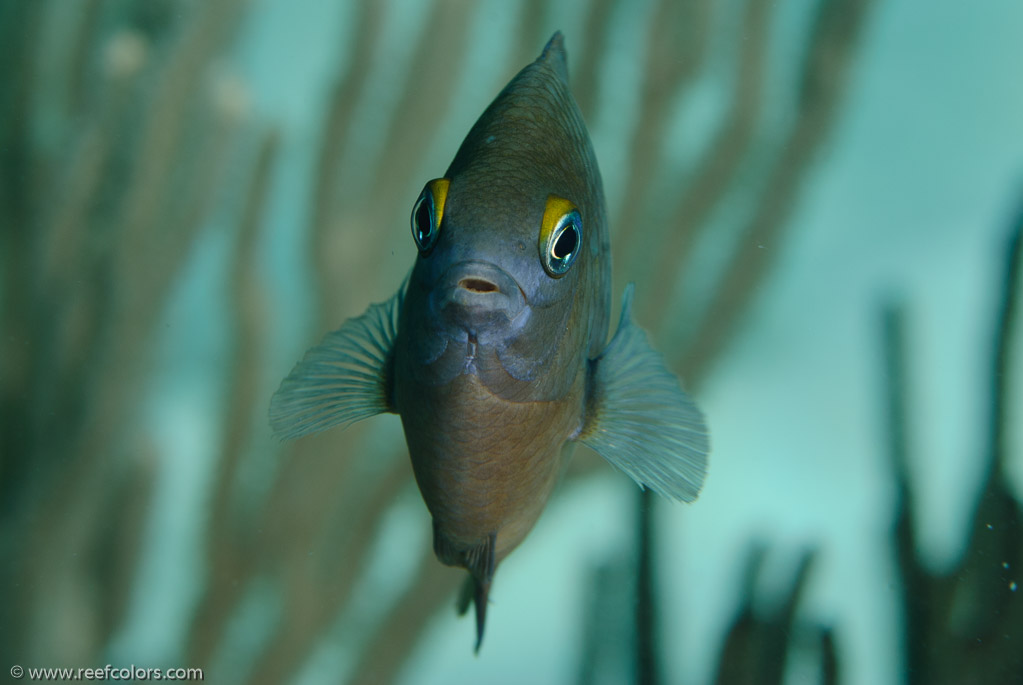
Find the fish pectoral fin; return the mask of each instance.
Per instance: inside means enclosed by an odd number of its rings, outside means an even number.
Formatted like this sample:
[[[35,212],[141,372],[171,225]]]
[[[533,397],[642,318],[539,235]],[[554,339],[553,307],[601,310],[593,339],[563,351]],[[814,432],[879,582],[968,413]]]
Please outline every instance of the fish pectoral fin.
[[[704,481],[709,447],[709,436],[702,414],[693,401],[682,389],[678,379],[666,366],[662,356],[651,347],[645,333],[630,319],[633,283],[625,291],[620,322],[614,337],[600,356],[590,362],[590,384],[586,422],[578,438],[639,484],[665,497],[688,502],[696,499]]]
[[[345,427],[359,420],[381,413],[395,411],[392,395],[393,352],[405,283],[388,302],[371,305],[361,316],[349,319],[338,329],[326,335],[320,344],[308,350],[303,358],[283,381],[271,399],[269,417],[274,433],[282,439],[292,439],[337,426]]]

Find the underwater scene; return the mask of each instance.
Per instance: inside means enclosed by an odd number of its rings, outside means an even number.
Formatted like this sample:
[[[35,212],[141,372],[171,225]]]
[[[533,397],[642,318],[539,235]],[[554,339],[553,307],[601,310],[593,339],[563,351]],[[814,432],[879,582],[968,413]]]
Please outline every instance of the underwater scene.
[[[1023,3],[1014,0],[111,0],[0,0],[0,677],[11,680],[185,680],[232,684],[1023,685],[1023,39]]]

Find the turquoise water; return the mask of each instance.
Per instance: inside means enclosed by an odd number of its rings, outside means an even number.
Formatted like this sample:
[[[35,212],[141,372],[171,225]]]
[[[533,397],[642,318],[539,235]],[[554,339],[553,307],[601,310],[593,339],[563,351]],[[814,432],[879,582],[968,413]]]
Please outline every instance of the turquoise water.
[[[67,435],[66,443],[32,439],[7,465],[2,545],[7,585],[21,599],[2,622],[3,655],[22,665],[201,665],[211,682],[345,682],[373,662],[394,665],[394,683],[577,683],[588,659],[600,664],[594,683],[630,678],[637,496],[632,482],[578,448],[583,474],[569,476],[530,537],[501,567],[493,588],[485,644],[473,657],[473,621],[456,617],[445,594],[424,620],[377,633],[430,566],[429,517],[411,480],[397,416],[382,416],[291,448],[274,440],[264,418],[270,395],[295,361],[328,330],[392,294],[415,257],[406,217],[424,180],[441,175],[472,122],[513,73],[536,55],[555,28],[565,33],[574,88],[591,68],[597,93],[580,93],[609,199],[616,267],[615,299],[629,279],[659,316],[642,322],[687,378],[710,423],[713,449],[706,488],[693,506],[654,503],[658,658],[663,682],[713,683],[725,634],[736,615],[751,541],[766,545],[756,607],[769,613],[790,583],[802,550],[818,552],[797,610],[784,683],[817,683],[814,625],[833,628],[842,683],[907,683],[901,584],[891,548],[895,487],[886,447],[880,308],[891,297],[904,305],[907,339],[909,474],[914,486],[918,557],[933,574],[956,568],[981,483],[989,407],[986,393],[1005,242],[1023,182],[1023,90],[1018,86],[1023,5],[1007,0],[977,4],[899,0],[832,4],[865,13],[834,108],[774,231],[745,234],[772,206],[765,194],[805,120],[796,94],[815,4],[802,0],[763,5],[766,34],[758,110],[735,170],[726,176],[666,288],[653,275],[657,256],[670,242],[674,201],[711,174],[737,136],[717,138],[729,117],[740,49],[757,38],[743,18],[756,4],[716,3],[702,29],[673,28],[661,62],[677,63],[694,40],[704,43],[690,78],[668,93],[643,91],[644,63],[658,13],[654,2],[564,2],[530,15],[532,3],[380,2],[362,88],[353,91],[342,155],[317,172],[331,96],[371,24],[359,4],[254,0],[236,15],[180,96],[215,104],[181,112],[180,154],[161,183],[151,238],[129,221],[115,243],[85,240],[90,267],[72,274],[78,289],[107,278],[128,314],[96,319],[99,344],[113,350],[119,333],[137,337],[129,365],[74,349],[57,369],[88,360],[78,384],[90,408],[111,393],[112,416],[61,406],[6,367],[5,398],[27,398],[42,435]],[[101,3],[82,112],[65,105],[62,86],[78,15],[44,4],[29,140],[53,180],[28,216],[49,228],[62,207],[74,207],[73,181],[110,91],[97,86],[110,45],[133,20],[125,5]],[[143,107],[201,12],[189,3],[164,3],[167,12],[136,23],[149,44],[139,88],[111,139],[112,163],[91,191],[102,208],[71,215],[71,235],[104,236],[104,206],[118,207],[144,178],[144,124],[158,116]],[[207,208],[146,318],[134,310],[184,223],[174,208],[191,200],[187,179],[212,162],[217,141],[189,116],[227,120],[231,147]],[[731,258],[752,242],[764,254],[765,274],[747,283],[748,305],[698,365],[685,353],[729,308],[713,309]],[[249,253],[239,249],[239,222],[262,137],[272,130],[279,138]],[[24,340],[45,361],[66,329],[14,327],[21,289],[10,286],[16,260],[3,259],[3,307],[11,353]],[[1018,618],[999,638],[1023,650],[1015,559],[989,558],[1004,589],[996,604]],[[650,102],[662,97],[667,114],[655,155],[632,167],[636,130],[653,126]],[[1005,466],[1017,506],[1023,490],[1020,431],[1010,420]],[[14,219],[4,221],[5,247],[25,245],[40,275],[61,241],[15,242]],[[1011,347],[1009,415],[1019,416],[1023,337]],[[330,178],[328,218],[314,237],[316,179]],[[68,498],[58,486],[77,462],[89,495]],[[597,568],[612,568],[609,597],[594,601]],[[120,246],[146,273],[107,267]],[[647,173],[641,197],[626,196],[631,175]],[[89,443],[83,424],[113,426]],[[593,27],[590,13],[606,4],[609,19]],[[229,452],[238,465],[221,481]],[[606,646],[593,656],[588,634]],[[967,621],[956,639],[974,640]],[[222,620],[202,624],[204,607]],[[7,424],[8,446],[22,434]],[[984,521],[998,532],[1007,519]]]

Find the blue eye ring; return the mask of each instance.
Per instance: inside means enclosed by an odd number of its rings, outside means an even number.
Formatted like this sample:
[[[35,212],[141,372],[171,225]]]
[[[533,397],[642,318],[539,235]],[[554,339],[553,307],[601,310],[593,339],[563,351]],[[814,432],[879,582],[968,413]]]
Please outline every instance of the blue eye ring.
[[[431,251],[439,236],[445,201],[450,182],[446,179],[433,179],[426,184],[413,207],[411,215],[411,227],[413,238],[420,253],[425,256]]]
[[[582,220],[579,211],[570,201],[550,195],[541,228],[539,249],[542,264],[549,277],[560,278],[569,271],[581,250],[582,242]]]

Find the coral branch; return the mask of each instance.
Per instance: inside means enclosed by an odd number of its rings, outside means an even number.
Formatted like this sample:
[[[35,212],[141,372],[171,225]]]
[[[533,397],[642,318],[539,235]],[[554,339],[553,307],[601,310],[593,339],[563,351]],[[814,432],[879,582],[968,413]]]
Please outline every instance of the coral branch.
[[[690,383],[697,385],[723,347],[756,290],[755,285],[763,280],[804,180],[811,168],[811,164],[837,120],[861,32],[872,3],[868,0],[820,0],[800,84],[797,119],[789,139],[781,147],[783,152],[762,193],[752,219],[743,231],[742,236],[704,310],[704,316],[694,327],[696,338],[675,356],[676,367]],[[760,249],[764,245],[776,246],[770,250]]]
[[[390,610],[374,633],[368,645],[363,651],[348,682],[355,683],[375,683],[383,685],[394,682],[405,660],[419,640],[430,618],[439,610],[454,605],[454,591],[464,575],[453,569],[439,565],[431,549],[427,548],[413,576],[414,580]]]

